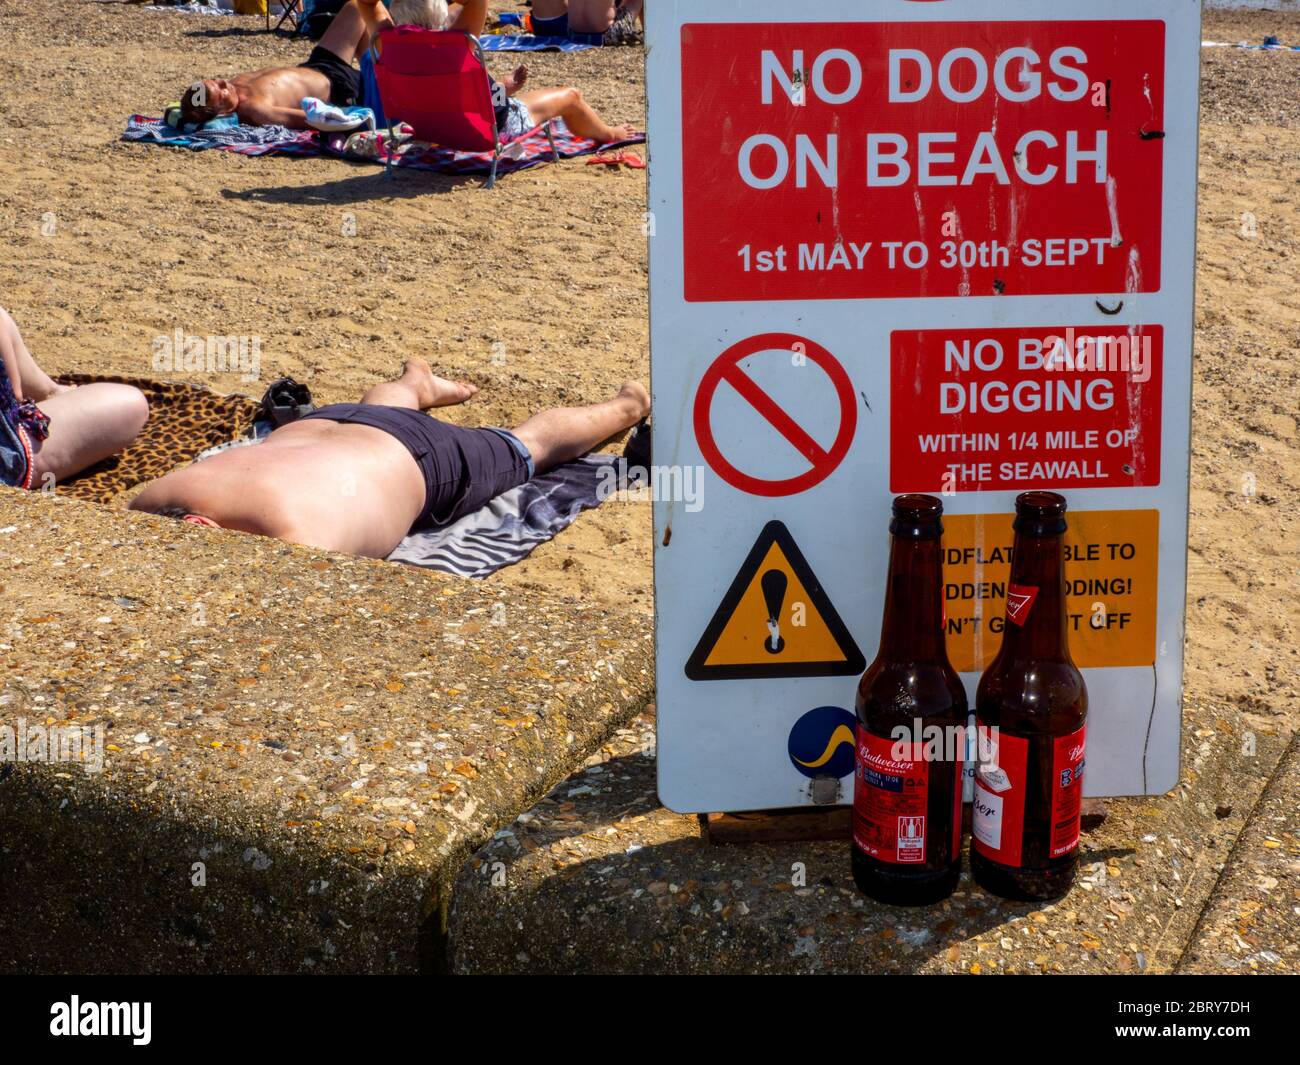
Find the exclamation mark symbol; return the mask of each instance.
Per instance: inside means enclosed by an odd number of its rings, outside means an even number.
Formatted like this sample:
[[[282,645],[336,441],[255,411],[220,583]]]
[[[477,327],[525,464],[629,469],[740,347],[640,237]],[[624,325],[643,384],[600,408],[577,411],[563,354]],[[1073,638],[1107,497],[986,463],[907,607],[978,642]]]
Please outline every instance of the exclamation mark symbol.
[[[778,570],[769,570],[763,574],[760,583],[768,613],[767,625],[770,634],[763,645],[769,654],[780,654],[786,644],[780,633],[779,619],[788,584],[788,580],[785,574]]]

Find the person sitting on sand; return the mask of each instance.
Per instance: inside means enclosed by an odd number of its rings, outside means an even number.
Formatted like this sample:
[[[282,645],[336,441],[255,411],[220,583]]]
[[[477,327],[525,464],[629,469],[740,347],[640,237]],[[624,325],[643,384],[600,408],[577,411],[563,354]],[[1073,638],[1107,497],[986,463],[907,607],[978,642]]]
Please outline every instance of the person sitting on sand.
[[[310,128],[301,101],[312,96],[337,107],[374,106],[362,99],[362,78],[356,65],[380,30],[395,23],[378,0],[350,0],[335,17],[305,63],[297,67],[266,68],[230,78],[204,79],[187,89],[180,102],[181,123],[198,126],[221,116],[235,114],[241,123],[252,125],[282,125],[292,129]],[[499,126],[504,136],[513,137],[550,118],[563,117],[573,133],[605,143],[625,139],[633,132],[630,126],[608,126],[573,88],[540,90],[529,94],[519,103],[513,99],[528,74],[522,66],[493,91]],[[427,22],[411,22],[437,29],[458,29],[476,35],[482,34],[486,19],[487,0],[469,0],[448,6],[445,0],[437,0]]]
[[[630,381],[608,400],[585,407],[552,409],[534,415],[513,430],[459,427],[422,413],[425,409],[462,403],[478,392],[475,386],[434,376],[425,360],[410,359],[397,379],[372,387],[357,404],[327,405],[272,432],[259,444],[225,450],[150,483],[129,506],[205,526],[245,531],[318,548],[377,558],[387,557],[408,533],[449,524],[538,473],[582,455],[649,414],[650,399],[643,385]]]
[[[148,418],[149,408],[144,393],[128,385],[104,382],[73,386],[57,384],[35,363],[12,317],[0,307],[0,484],[12,487],[40,489],[64,479],[124,449],[137,436]]]
[[[635,135],[635,128],[628,124],[608,125],[587,102],[579,89],[573,86],[552,87],[520,92],[528,76],[528,67],[521,65],[500,85],[489,76],[499,132],[504,140],[513,139],[551,119],[560,118],[574,135],[605,143],[626,140]],[[456,12],[457,5],[448,5],[447,0],[392,0],[391,17],[395,24],[435,30],[461,29],[475,36],[482,35],[487,15],[486,0],[469,0]]]
[[[563,37],[580,40],[594,38],[589,42],[610,45],[639,42],[641,35],[636,25],[643,20],[644,0],[532,0],[531,22],[533,33],[540,37]]]

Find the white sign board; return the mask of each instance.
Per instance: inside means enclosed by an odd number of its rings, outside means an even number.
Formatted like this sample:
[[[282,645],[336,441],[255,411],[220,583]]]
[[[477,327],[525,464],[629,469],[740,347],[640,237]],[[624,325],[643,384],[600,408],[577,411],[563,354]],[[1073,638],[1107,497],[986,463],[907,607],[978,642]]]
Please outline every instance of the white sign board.
[[[891,496],[910,491],[944,496],[946,619],[950,655],[971,692],[1001,640],[1014,496],[1029,488],[1061,491],[1070,502],[1067,568],[1072,651],[1090,691],[1088,794],[1162,794],[1178,781],[1187,524],[1200,9],[1197,0],[825,0],[802,6],[778,0],[654,0],[646,12],[650,141],[651,325],[655,466],[702,471],[703,496],[655,501],[659,791],[665,804],[684,813],[791,807],[850,798],[856,680],[876,651],[883,599]]]

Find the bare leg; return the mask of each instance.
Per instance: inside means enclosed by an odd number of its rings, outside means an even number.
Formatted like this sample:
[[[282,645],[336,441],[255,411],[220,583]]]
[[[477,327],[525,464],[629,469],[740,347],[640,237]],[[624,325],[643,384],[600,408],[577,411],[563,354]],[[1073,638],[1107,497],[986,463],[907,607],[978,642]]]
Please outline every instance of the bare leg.
[[[364,394],[361,400],[361,404],[400,407],[417,410],[453,405],[466,401],[478,391],[477,386],[463,382],[449,380],[433,375],[427,362],[421,359],[409,359],[404,365],[403,373],[397,379],[373,387]]]
[[[385,7],[376,0],[350,0],[347,4],[339,11],[318,43],[348,63],[357,62],[369,46],[373,35],[386,25],[393,25]]]
[[[0,307],[0,352],[4,357],[6,366],[16,367],[16,375],[11,373],[12,384],[19,399],[28,399],[38,402],[60,393],[72,390],[72,386],[58,385],[41,370],[27,348],[16,324],[6,310]]]
[[[52,475],[56,483],[120,451],[133,441],[147,420],[149,411],[147,400],[137,388],[121,384],[100,382],[84,385],[74,390],[54,395],[39,404],[40,409],[50,417],[49,437],[43,442],[34,442],[33,485],[40,488],[48,475]]]
[[[521,94],[517,97],[527,106],[534,121],[538,124],[560,116],[574,134],[604,143],[628,139],[636,132],[630,124],[610,125],[605,123],[596,112],[585,100],[580,90],[574,87],[541,89]]]
[[[538,413],[513,430],[514,434],[528,449],[538,473],[564,462],[579,457],[624,429],[630,428],[650,413],[650,398],[645,388],[637,382],[629,381],[610,399],[585,407],[552,409]]]
[[[622,18],[630,16],[635,17],[644,27],[644,0],[625,0],[620,6],[617,13],[617,18]]]
[[[452,14],[451,29],[461,30],[476,36],[481,36],[484,31],[487,15],[487,0],[464,0],[459,4],[450,4],[450,10]]]

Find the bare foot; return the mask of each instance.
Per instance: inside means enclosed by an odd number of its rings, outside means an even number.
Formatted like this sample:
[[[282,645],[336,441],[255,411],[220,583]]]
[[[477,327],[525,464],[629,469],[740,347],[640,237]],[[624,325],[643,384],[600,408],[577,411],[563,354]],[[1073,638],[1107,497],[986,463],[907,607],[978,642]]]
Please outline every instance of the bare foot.
[[[424,359],[412,358],[405,362],[401,380],[414,389],[417,395],[420,409],[453,405],[466,401],[479,391],[476,385],[465,382],[455,381],[433,375],[428,363]]]
[[[529,72],[526,65],[521,64],[508,76],[502,80],[502,84],[508,96],[514,96],[522,89],[528,78]]]
[[[650,414],[651,406],[651,398],[646,388],[636,380],[629,380],[622,385],[617,395],[619,399],[627,400],[634,416],[634,423],[638,422]]]
[[[609,133],[609,137],[597,138],[600,143],[610,143],[628,140],[636,136],[637,130],[630,123],[608,126]]]

